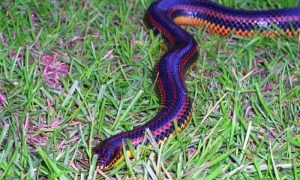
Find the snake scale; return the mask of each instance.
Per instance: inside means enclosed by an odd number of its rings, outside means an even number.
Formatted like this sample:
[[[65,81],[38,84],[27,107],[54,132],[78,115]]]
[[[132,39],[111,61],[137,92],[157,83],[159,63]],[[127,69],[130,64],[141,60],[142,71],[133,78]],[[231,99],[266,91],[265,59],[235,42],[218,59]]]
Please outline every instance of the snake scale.
[[[161,108],[154,118],[143,125],[132,129],[131,131],[120,133],[102,141],[99,145],[94,148],[94,153],[98,154],[98,160],[97,165],[103,170],[109,170],[124,159],[122,148],[122,143],[128,138],[136,148],[141,143],[149,144],[149,140],[144,141],[146,129],[149,129],[155,140],[160,144],[175,134],[175,120],[179,132],[185,128],[191,118],[191,99],[188,95],[185,83],[185,75],[190,66],[195,62],[198,56],[198,44],[191,34],[179,26],[186,25],[201,26],[221,35],[228,35],[233,34],[241,36],[250,37],[258,35],[275,37],[281,35],[293,37],[300,35],[300,8],[273,9],[271,10],[240,10],[227,7],[208,0],[160,0],[152,3],[145,15],[145,24],[157,34],[161,34],[165,41],[168,47],[168,51],[162,56],[157,65],[157,72],[158,76],[156,84],[161,101]]]

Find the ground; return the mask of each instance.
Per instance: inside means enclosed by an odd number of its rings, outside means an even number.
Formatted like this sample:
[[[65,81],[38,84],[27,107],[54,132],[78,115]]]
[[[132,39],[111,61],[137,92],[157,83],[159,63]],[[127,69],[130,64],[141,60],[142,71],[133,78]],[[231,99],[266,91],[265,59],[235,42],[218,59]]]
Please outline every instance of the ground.
[[[236,36],[220,37],[195,26],[185,28],[193,34],[199,43],[200,56],[194,68],[188,72],[187,81],[189,93],[193,100],[193,114],[191,122],[185,130],[159,147],[153,142],[151,147],[142,146],[136,150],[132,150],[135,158],[122,163],[111,171],[105,172],[95,170],[96,158],[92,153],[92,148],[103,139],[145,123],[155,115],[159,106],[159,100],[155,92],[154,84],[155,78],[154,68],[156,63],[163,54],[162,38],[155,36],[143,26],[143,14],[152,1],[148,0],[124,1],[110,0],[92,1],[34,1],[0,2],[0,174],[0,178],[39,179],[57,178],[62,179],[88,178],[149,179],[212,179],[219,178],[248,179],[300,179],[300,72],[299,38],[270,38],[257,36],[250,39]],[[236,8],[251,9],[263,9],[299,6],[300,0],[272,0],[268,1],[220,0],[222,4]]]

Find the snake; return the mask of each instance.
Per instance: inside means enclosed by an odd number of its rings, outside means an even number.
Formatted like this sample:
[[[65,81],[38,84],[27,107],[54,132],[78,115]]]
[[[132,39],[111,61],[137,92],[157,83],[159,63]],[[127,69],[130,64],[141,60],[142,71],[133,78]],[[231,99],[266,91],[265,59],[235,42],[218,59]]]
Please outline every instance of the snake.
[[[185,82],[185,77],[188,70],[197,60],[199,46],[193,35],[186,31],[182,26],[200,26],[208,30],[223,36],[236,35],[250,38],[254,36],[263,36],[276,37],[281,36],[296,37],[300,37],[300,8],[290,8],[259,10],[245,10],[228,7],[222,5],[208,0],[157,0],[152,3],[147,10],[144,17],[145,25],[157,35],[161,35],[168,49],[158,62],[156,66],[156,71],[157,77],[155,82],[160,100],[160,108],[155,116],[150,120],[141,126],[135,127],[130,131],[117,134],[100,142],[97,146],[93,148],[93,153],[98,155],[97,165],[101,170],[106,171],[111,169],[124,160],[124,152],[130,157],[133,157],[130,150],[123,151],[124,144],[129,139],[135,149],[142,144],[151,145],[149,138],[150,135],[159,145],[177,133],[182,131],[188,124],[192,115],[192,101],[188,94],[187,88]]]

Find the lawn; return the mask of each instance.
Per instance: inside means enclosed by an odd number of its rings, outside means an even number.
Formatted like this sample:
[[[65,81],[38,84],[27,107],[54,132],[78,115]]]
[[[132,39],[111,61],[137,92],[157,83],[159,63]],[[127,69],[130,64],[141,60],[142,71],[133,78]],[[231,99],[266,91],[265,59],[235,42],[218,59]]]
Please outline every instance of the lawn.
[[[0,1],[0,169],[0,179],[94,179],[98,178],[137,179],[275,179],[300,179],[300,39],[283,37],[278,38],[256,37],[250,39],[236,36],[222,37],[196,27],[185,27],[198,40],[200,55],[196,64],[188,73],[187,82],[189,93],[193,101],[193,113],[191,122],[185,130],[158,147],[154,141],[151,147],[143,146],[132,150],[135,159],[127,159],[109,172],[96,171],[96,157],[92,153],[92,148],[102,140],[115,134],[129,130],[138,125],[142,125],[154,116],[159,107],[159,99],[155,92],[155,78],[154,67],[164,52],[162,38],[154,35],[143,26],[143,15],[152,0],[134,0],[120,1],[116,0],[58,1],[21,1]],[[218,0],[222,4],[233,7],[247,9],[264,9],[300,6],[300,0]]]

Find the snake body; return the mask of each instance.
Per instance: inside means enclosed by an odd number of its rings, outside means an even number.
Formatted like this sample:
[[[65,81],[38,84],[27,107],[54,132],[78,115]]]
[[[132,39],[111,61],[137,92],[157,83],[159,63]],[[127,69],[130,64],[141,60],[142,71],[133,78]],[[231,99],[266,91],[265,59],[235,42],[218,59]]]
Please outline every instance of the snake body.
[[[94,148],[94,153],[98,154],[98,166],[103,170],[109,170],[124,159],[122,144],[128,138],[136,148],[141,143],[149,144],[149,140],[145,140],[145,135],[146,129],[149,129],[156,142],[160,144],[175,134],[175,128],[180,132],[186,127],[191,117],[191,100],[188,95],[185,83],[185,73],[198,57],[198,44],[191,34],[178,25],[192,25],[203,26],[212,31],[221,35],[227,35],[234,34],[249,37],[254,36],[256,32],[258,35],[273,36],[283,35],[292,36],[300,36],[300,8],[279,9],[254,11],[233,9],[207,0],[160,0],[151,4],[145,15],[145,24],[157,34],[161,34],[165,41],[169,49],[158,62],[156,71],[158,75],[156,84],[161,101],[161,109],[153,119],[141,126],[134,128],[130,131],[118,134],[102,141],[99,145]]]

